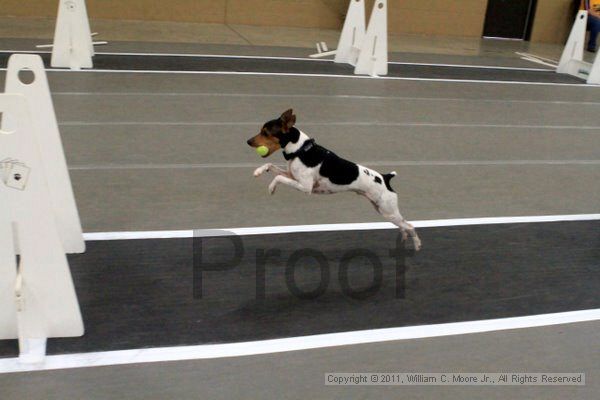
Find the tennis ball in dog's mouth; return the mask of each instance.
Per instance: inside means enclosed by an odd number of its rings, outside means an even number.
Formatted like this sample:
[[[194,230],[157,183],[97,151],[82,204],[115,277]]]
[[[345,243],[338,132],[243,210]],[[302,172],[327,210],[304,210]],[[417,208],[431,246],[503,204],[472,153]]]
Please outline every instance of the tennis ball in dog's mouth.
[[[268,155],[269,151],[268,147],[264,146],[260,146],[256,148],[256,153],[262,157],[266,157],[264,156]]]

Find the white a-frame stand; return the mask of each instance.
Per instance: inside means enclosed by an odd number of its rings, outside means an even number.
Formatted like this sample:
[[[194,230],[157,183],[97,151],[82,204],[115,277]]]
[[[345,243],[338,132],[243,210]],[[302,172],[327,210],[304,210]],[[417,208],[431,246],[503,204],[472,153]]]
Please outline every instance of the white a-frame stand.
[[[355,74],[367,74],[372,76],[387,75],[388,71],[388,54],[387,21],[387,0],[376,0],[371,16],[366,34],[363,40],[363,42],[355,70]]]
[[[518,53],[523,59],[555,68],[558,73],[567,74],[586,80],[588,84],[600,84],[600,53],[597,54],[593,63],[584,61],[584,49],[586,34],[588,15],[587,11],[583,10],[578,13],[562,55],[558,64],[554,61],[530,54],[522,53]]]
[[[80,253],[85,251],[80,222],[71,186],[43,63],[39,55],[11,55],[6,76],[6,94],[0,94],[0,112],[3,116],[0,131],[0,236],[0,339],[19,339],[20,357],[23,362],[38,362],[44,359],[46,338],[82,336],[84,331],[82,319],[67,260],[66,253]]]
[[[52,47],[52,51],[51,66],[58,68],[69,68],[73,70],[78,70],[84,68],[93,68],[93,63],[92,58],[95,54],[94,45],[106,44],[108,42],[93,42],[91,37],[95,36],[91,32],[85,0],[59,0],[58,15],[55,30],[54,40],[52,45],[42,45],[36,47]]]
[[[376,0],[374,6],[367,29],[365,25],[365,0],[350,0],[346,18],[337,49],[333,51],[324,52],[320,50],[327,47],[321,43],[317,44],[318,53],[309,57],[318,58],[335,55],[335,63],[347,63],[355,66],[354,74],[364,74],[373,76],[386,75],[388,71],[388,57],[387,0]]]
[[[597,55],[593,64],[583,61],[588,15],[588,11],[580,11],[577,16],[568,40],[558,65],[557,72],[577,76],[585,80],[590,84],[600,84],[600,53]]]
[[[356,65],[360,51],[360,47],[363,42],[366,28],[365,15],[365,5],[364,0],[351,0],[348,9],[345,21],[335,54],[334,62],[339,63],[347,63],[352,65]]]

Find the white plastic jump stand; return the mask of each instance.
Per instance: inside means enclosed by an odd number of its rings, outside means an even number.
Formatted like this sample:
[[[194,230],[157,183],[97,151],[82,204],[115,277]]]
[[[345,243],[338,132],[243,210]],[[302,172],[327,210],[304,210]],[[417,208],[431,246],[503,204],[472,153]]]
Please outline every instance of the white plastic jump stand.
[[[358,58],[365,35],[366,27],[365,4],[364,0],[351,0],[349,5],[345,22],[338,44],[334,61],[336,63],[347,63],[355,66],[358,60]]]
[[[47,198],[51,203],[56,221],[59,235],[66,253],[85,253],[85,245],[79,216],[65,157],[57,120],[43,63],[39,55],[12,55],[9,60],[6,76],[5,93],[21,93],[27,98],[31,108],[35,113],[32,123],[37,136],[36,141],[42,151],[40,155],[43,163],[46,175],[50,180],[48,190],[50,194]],[[24,84],[19,75],[23,74],[26,78],[25,72],[33,76],[33,81],[28,84]]]
[[[21,362],[35,363],[44,361],[46,338],[82,336],[85,330],[65,253],[85,251],[81,229],[55,118],[42,60],[38,55],[11,55],[7,71],[6,85],[7,93],[0,95],[0,112],[3,116],[0,131],[0,228],[0,339],[19,339]]]
[[[596,56],[594,64],[584,61],[584,46],[585,42],[588,16],[588,12],[583,10],[578,13],[574,24],[563,52],[557,68],[558,73],[573,75],[586,80],[588,84],[600,84],[600,54]]]
[[[596,55],[595,60],[591,67],[587,82],[589,84],[600,85],[600,53],[599,51]]]
[[[361,48],[355,70],[355,74],[365,74],[373,77],[387,75],[388,71],[388,49],[387,10],[387,0],[376,0],[373,9],[367,30],[361,46]]]
[[[316,45],[317,49],[317,53],[310,55],[309,56],[309,57],[314,58],[321,58],[333,55],[335,55],[337,50],[329,51],[327,44],[323,41],[324,42],[317,42]]]
[[[92,58],[95,54],[94,45],[106,44],[108,42],[93,42],[92,37],[96,35],[91,33],[85,0],[60,0],[53,44],[36,46],[39,48],[52,47],[52,51],[51,66],[58,68],[69,68],[73,70],[79,70],[83,68],[93,68],[93,63]]]
[[[324,42],[317,43],[317,53],[309,56],[312,58],[320,58],[335,55],[334,63],[348,63],[354,66],[356,63],[362,42],[366,31],[365,8],[365,0],[350,0],[348,10],[340,38],[338,44],[337,49],[332,51],[328,51],[327,46],[323,47]]]

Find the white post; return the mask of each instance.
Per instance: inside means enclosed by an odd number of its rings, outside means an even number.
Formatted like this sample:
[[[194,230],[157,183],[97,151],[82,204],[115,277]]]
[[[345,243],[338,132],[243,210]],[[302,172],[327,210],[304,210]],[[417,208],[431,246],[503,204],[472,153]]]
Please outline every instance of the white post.
[[[522,59],[534,62],[540,64],[556,68],[556,73],[568,74],[585,80],[589,84],[593,84],[600,85],[600,53],[596,55],[594,62],[590,63],[584,60],[584,46],[585,42],[588,17],[588,11],[582,10],[577,15],[568,39],[560,59],[557,65],[555,61],[538,56],[526,53],[517,53]]]
[[[14,234],[11,222],[9,211],[4,202],[0,208],[0,339],[9,339],[18,338],[15,291],[15,284],[17,280],[16,250],[14,240]],[[0,143],[3,135],[8,134],[0,130]],[[3,96],[0,93],[0,102]],[[4,169],[0,168],[0,174]],[[4,185],[1,181],[0,185]]]
[[[600,52],[598,52],[595,58],[595,60],[591,68],[587,82],[589,84],[593,84],[600,85]]]
[[[68,173],[64,164],[64,154],[52,140],[40,140],[45,134],[55,139],[52,126],[46,131],[47,116],[54,110],[35,108],[48,106],[49,92],[42,93],[47,86],[44,70],[40,56],[24,55],[12,55],[6,76],[19,79],[21,85],[31,85],[29,89],[18,93],[0,94],[0,113],[4,114],[0,133],[0,224],[0,312],[0,339],[19,339],[22,362],[38,362],[44,359],[46,338],[82,336],[84,330],[82,319],[63,244],[78,247],[60,234],[69,230],[59,227],[60,219],[57,214],[56,191],[67,188],[69,193],[62,199],[67,199],[72,195],[69,181],[64,180]],[[25,71],[33,74],[33,82],[25,81]],[[14,89],[16,82],[7,83],[7,87]],[[63,203],[59,206],[67,208],[73,204]],[[70,215],[77,214],[70,210]]]
[[[568,65],[571,60],[583,61],[584,49],[584,45],[586,34],[587,21],[588,17],[588,11],[582,10],[577,15],[576,19],[561,57],[558,68],[558,73],[568,73]]]
[[[337,47],[334,61],[337,63],[348,63],[355,66],[360,52],[360,47],[363,42],[366,28],[365,27],[366,22],[365,17],[365,4],[364,0],[350,0],[350,2],[342,32]]]
[[[561,56],[557,70],[558,73],[564,73],[573,75],[577,75],[578,63],[583,61],[584,49],[584,44],[586,36],[587,23],[588,15],[587,11],[583,10],[578,13],[566,45]],[[574,63],[571,61],[577,61]]]
[[[83,68],[93,68],[92,58],[94,54],[92,38],[86,6],[85,0],[60,0],[59,4],[57,21],[55,31],[52,55],[51,66],[55,67],[70,68],[76,70]]]
[[[49,182],[50,199],[53,209],[62,243],[66,253],[85,253],[85,245],[81,225],[64,154],[61,138],[47,79],[43,63],[39,56],[21,54],[12,56],[9,60],[6,76],[6,83],[5,92],[23,94],[29,102],[30,107],[36,114],[32,121],[37,142],[40,147],[42,160]],[[33,82],[27,84],[23,83],[19,77],[20,70],[33,74]]]
[[[355,70],[355,74],[365,74],[373,76],[387,75],[388,71],[388,54],[387,21],[387,0],[376,0],[373,9],[365,37],[362,44],[360,53]]]

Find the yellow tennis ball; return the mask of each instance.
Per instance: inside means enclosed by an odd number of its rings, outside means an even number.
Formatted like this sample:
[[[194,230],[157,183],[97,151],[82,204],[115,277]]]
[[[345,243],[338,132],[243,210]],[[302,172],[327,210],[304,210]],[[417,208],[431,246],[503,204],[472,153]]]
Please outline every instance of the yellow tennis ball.
[[[268,147],[264,146],[260,146],[256,148],[256,153],[262,157],[266,157],[264,156],[268,155],[269,151]]]

